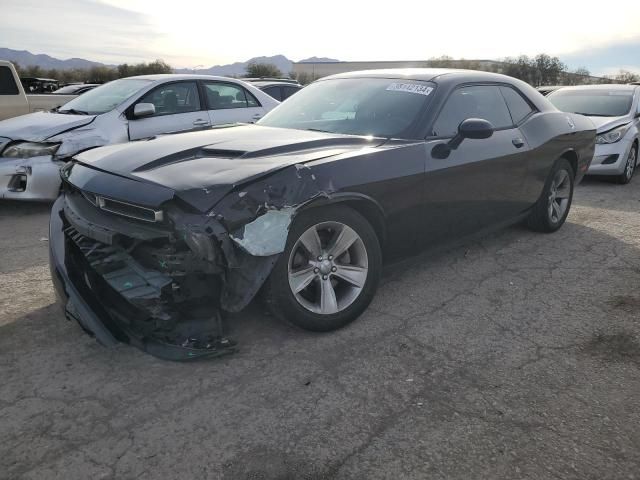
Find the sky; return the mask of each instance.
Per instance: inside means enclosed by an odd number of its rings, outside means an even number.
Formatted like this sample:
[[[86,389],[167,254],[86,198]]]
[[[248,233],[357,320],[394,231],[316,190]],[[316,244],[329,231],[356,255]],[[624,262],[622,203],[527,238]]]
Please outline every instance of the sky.
[[[294,61],[313,56],[323,56],[346,60],[420,60],[446,55],[456,58],[479,59],[497,59],[522,54],[533,55],[543,52],[558,56],[572,68],[585,66],[594,74],[615,73],[620,67],[640,72],[640,0],[619,0],[609,5],[591,0],[461,0],[438,2],[423,0],[382,1],[328,0],[285,2],[210,0],[58,0],[46,3],[39,0],[0,0],[0,47],[43,53],[59,58],[79,57],[106,63],[140,62],[162,58],[176,68],[198,68],[246,60],[252,57],[283,54]]]

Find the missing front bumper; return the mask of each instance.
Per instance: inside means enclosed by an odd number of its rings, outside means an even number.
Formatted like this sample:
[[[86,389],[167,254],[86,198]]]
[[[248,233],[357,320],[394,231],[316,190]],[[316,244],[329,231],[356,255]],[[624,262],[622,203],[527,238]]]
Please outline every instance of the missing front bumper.
[[[236,351],[235,343],[224,336],[218,304],[198,305],[186,303],[177,307],[169,302],[166,296],[174,293],[174,279],[160,272],[149,270],[141,265],[124,251],[87,238],[70,225],[64,213],[64,197],[60,197],[53,206],[50,227],[50,265],[55,290],[64,308],[67,318],[77,321],[86,332],[94,336],[100,344],[111,346],[121,342],[131,344],[157,357],[172,360],[191,360],[197,358],[225,355]],[[98,272],[106,264],[106,271]]]

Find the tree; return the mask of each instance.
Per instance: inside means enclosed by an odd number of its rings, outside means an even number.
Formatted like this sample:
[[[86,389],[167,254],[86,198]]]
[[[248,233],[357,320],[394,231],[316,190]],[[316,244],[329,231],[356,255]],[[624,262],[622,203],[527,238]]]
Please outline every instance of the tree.
[[[291,71],[289,74],[289,78],[295,79],[296,80],[302,85],[306,85],[314,81],[312,75],[307,72],[299,72]]]
[[[502,72],[506,75],[514,77],[529,83],[534,83],[532,64],[533,60],[525,55],[520,55],[518,58],[508,57],[504,59],[505,64]]]
[[[566,65],[560,61],[559,57],[551,57],[545,53],[539,54],[533,59],[532,66],[535,70],[536,82],[537,85],[553,85],[559,83],[560,78],[562,73],[567,70]]]
[[[620,69],[618,73],[614,77],[613,75],[613,80],[619,83],[628,83],[640,81],[640,75],[623,69]]]
[[[252,63],[247,66],[246,71],[246,76],[254,78],[262,78],[267,77],[280,78],[282,77],[282,73],[275,65],[266,63]]]

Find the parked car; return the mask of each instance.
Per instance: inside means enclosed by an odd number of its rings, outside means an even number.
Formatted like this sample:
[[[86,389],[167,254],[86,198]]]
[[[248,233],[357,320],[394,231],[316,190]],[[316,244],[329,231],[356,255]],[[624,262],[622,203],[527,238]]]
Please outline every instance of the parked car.
[[[256,124],[172,136],[85,151],[62,169],[65,190],[53,206],[49,240],[52,277],[67,314],[107,346],[123,340],[164,358],[182,359],[228,352],[234,343],[220,337],[219,313],[241,311],[262,287],[274,314],[308,330],[327,331],[347,325],[364,311],[376,293],[383,258],[392,258],[428,244],[445,241],[510,221],[524,219],[533,230],[552,233],[562,226],[570,209],[574,185],[580,181],[594,154],[595,128],[587,117],[559,111],[526,83],[502,75],[461,70],[403,69],[345,73],[315,82],[265,116]]]
[[[303,88],[296,80],[269,78],[247,78],[242,80],[244,80],[249,82],[269,95],[279,101],[283,101],[285,100]]]
[[[47,111],[65,104],[67,102],[75,97],[75,95],[56,95],[34,94],[26,93],[14,66],[9,62],[0,60],[0,120],[39,111]]]
[[[180,75],[164,74],[133,77],[113,81],[96,88],[76,98],[55,112],[35,113],[0,122],[0,198],[28,200],[53,200],[58,196],[60,185],[59,167],[77,153],[99,146],[149,138],[156,135],[206,129],[212,126],[240,122],[254,122],[280,103],[248,83],[228,78],[198,75]]]
[[[55,79],[48,78],[30,77],[20,77],[20,81],[25,91],[34,94],[46,94],[51,93],[59,88],[59,81]]]
[[[77,83],[79,84],[72,84],[66,85],[52,92],[54,94],[67,94],[80,95],[102,84],[99,84]]]
[[[548,99],[559,109],[568,112],[579,113],[589,117],[597,127],[597,132],[595,156],[588,171],[588,175],[603,175],[615,179],[618,183],[625,184],[630,182],[638,164],[640,139],[640,86],[626,85],[589,85],[591,86],[566,87],[549,95]]]
[[[536,88],[542,95],[546,96],[555,91],[561,88],[563,88],[563,86],[540,86]]]

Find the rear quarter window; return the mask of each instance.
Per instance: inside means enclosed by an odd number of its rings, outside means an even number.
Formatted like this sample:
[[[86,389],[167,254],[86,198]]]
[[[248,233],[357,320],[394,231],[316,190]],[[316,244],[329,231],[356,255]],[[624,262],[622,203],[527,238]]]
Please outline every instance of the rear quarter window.
[[[508,87],[500,87],[513,120],[514,124],[518,124],[534,111],[527,101],[523,98],[521,94],[517,92],[512,88]]]
[[[0,66],[0,95],[18,95],[19,91],[10,68],[6,66]]]

